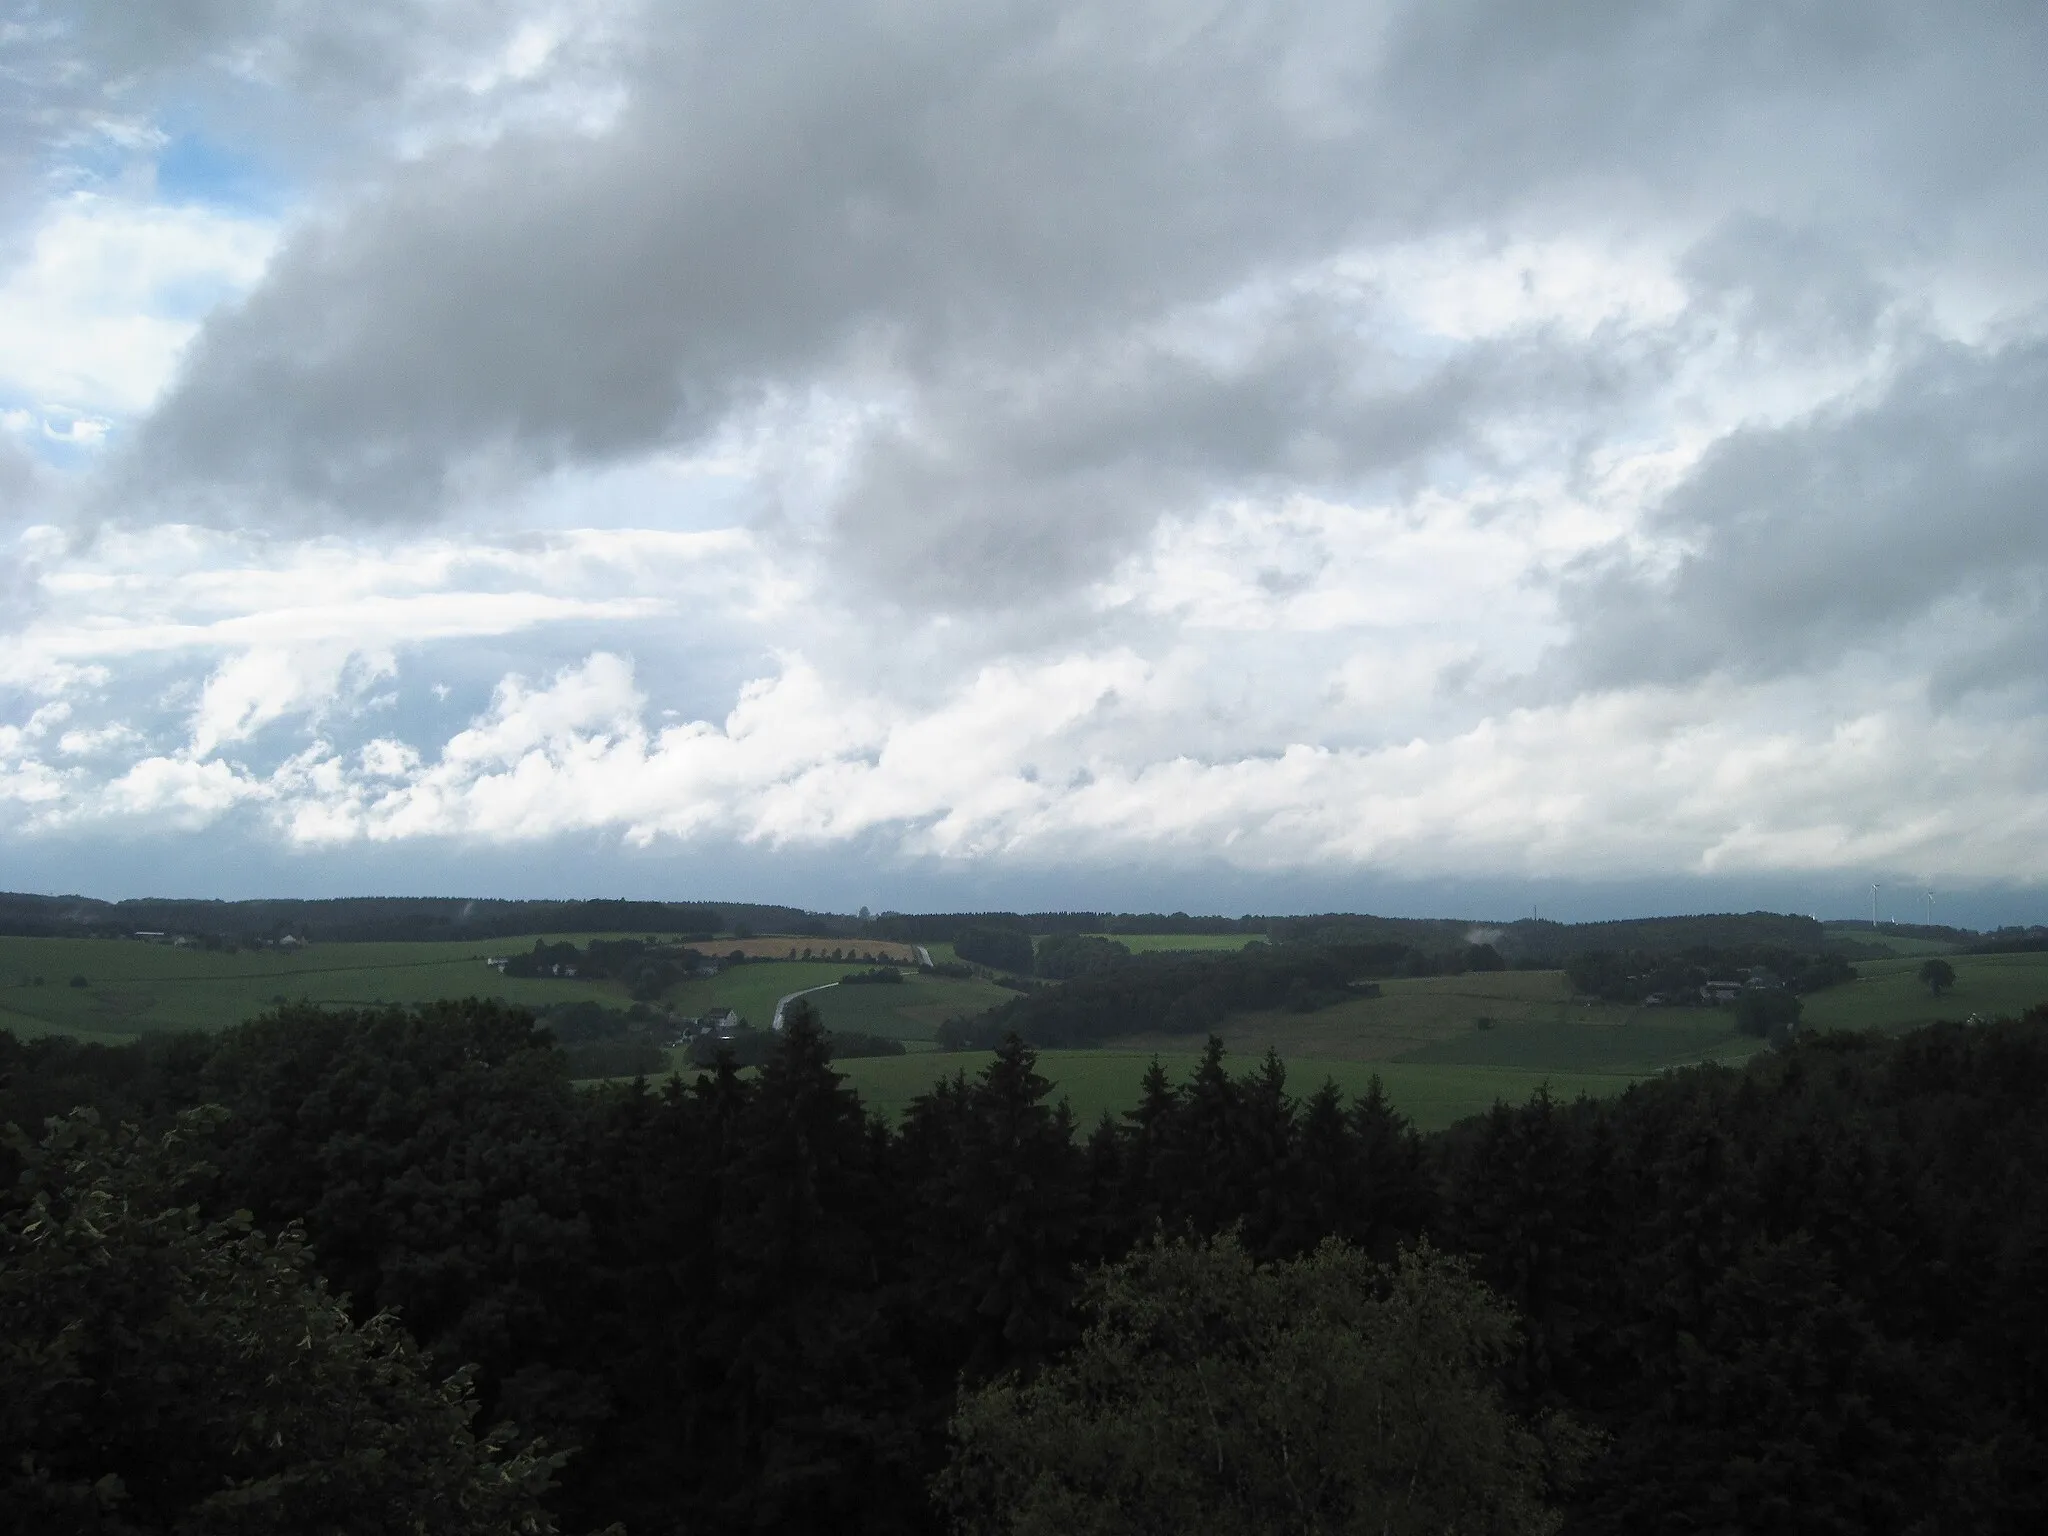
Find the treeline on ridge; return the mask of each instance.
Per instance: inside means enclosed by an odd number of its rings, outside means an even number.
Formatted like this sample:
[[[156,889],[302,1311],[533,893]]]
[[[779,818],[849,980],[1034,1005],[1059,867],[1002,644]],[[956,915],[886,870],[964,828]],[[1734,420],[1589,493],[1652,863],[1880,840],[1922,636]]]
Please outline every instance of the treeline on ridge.
[[[1672,953],[1640,950],[1597,950],[1574,953],[1564,965],[1574,991],[1610,1002],[1639,1003],[1654,997],[1667,1002],[1698,1001],[1700,988],[1714,980],[1757,978],[1770,986],[1798,994],[1812,993],[1856,979],[1857,973],[1844,957],[1834,952],[1801,953],[1772,946],[1725,948],[1699,945]]]
[[[701,1533],[936,1531],[931,1494],[959,1402],[1005,1379],[1058,1382],[1083,1340],[1076,1302],[1093,1267],[1149,1254],[1154,1236],[1235,1237],[1251,1261],[1294,1261],[1330,1237],[1382,1258],[1420,1240],[1462,1260],[1520,1322],[1490,1379],[1527,1423],[1559,1410],[1600,1437],[1579,1481],[1547,1488],[1573,1534],[1685,1529],[2034,1532],[2048,1496],[2048,1014],[1983,1027],[1935,1026],[1898,1039],[1822,1036],[1738,1068],[1688,1068],[1598,1102],[1535,1098],[1421,1137],[1383,1097],[1292,1084],[1275,1058],[1237,1075],[1214,1042],[1185,1084],[1154,1070],[1130,1114],[1077,1128],[1023,1047],[1009,1044],[977,1076],[942,1079],[893,1127],[872,1120],[831,1070],[814,1020],[797,1004],[761,1069],[743,1077],[726,1060],[696,1081],[576,1091],[555,1048],[516,1010],[474,1002],[356,1012],[293,1008],[236,1029],[108,1047],[0,1034],[0,1118],[31,1128],[80,1104],[156,1135],[192,1105],[226,1111],[189,1128],[208,1172],[161,1209],[218,1224],[240,1209],[281,1242],[301,1223],[306,1256],[362,1323],[387,1310],[442,1373],[469,1362],[480,1423],[566,1451],[546,1510],[564,1529]],[[121,1330],[137,1323],[201,1360],[190,1316],[151,1286],[103,1283],[76,1265],[82,1283],[19,1294],[0,1374],[0,1509],[92,1492],[125,1471],[131,1524],[151,1523],[140,1499],[194,1477],[171,1463],[191,1436],[111,1438],[126,1409],[115,1395],[81,1420],[11,1410],[16,1402],[72,1401],[122,1365]],[[106,1161],[0,1146],[0,1230],[9,1244],[35,1241],[31,1191],[67,1223]]]
[[[1028,935],[1099,933],[1141,935],[1168,934],[1265,936],[1273,919],[1255,916],[1235,918],[1186,914],[1147,914],[1073,911],[1025,913],[988,911],[944,913],[879,913],[863,926],[872,936],[910,943],[952,943],[964,929],[1004,928]]]
[[[1015,975],[1063,979],[1101,968],[1129,952],[1115,937],[1159,933],[1243,935],[1248,943],[1335,950],[1383,950],[1394,946],[1406,952],[1406,975],[1440,975],[1500,965],[1518,969],[1564,969],[1575,955],[1608,954],[1659,962],[1685,957],[1689,963],[1816,965],[1836,951],[1820,923],[1803,916],[1758,912],[1565,924],[1527,919],[1501,924],[1334,913],[1287,917],[1250,917],[1209,922],[1109,914],[928,914],[911,922],[922,942],[949,941],[963,959]],[[911,923],[885,914],[873,926]]]
[[[1983,936],[1969,935],[1971,941],[1964,946],[1964,952],[1979,954],[2048,952],[2048,927],[2035,925],[2027,927],[2006,927]]]
[[[508,956],[502,969],[507,976],[524,978],[573,977],[587,980],[612,979],[625,983],[634,1001],[654,1002],[669,988],[707,969],[715,971],[718,963],[709,956],[689,946],[652,944],[640,938],[611,939],[592,939],[581,947],[569,941],[536,940],[530,952]]]
[[[828,939],[881,939],[909,943],[953,943],[964,930],[1003,930],[1022,935],[1208,935],[1322,946],[1398,943],[1426,953],[1445,953],[1476,942],[1490,944],[1513,966],[1559,967],[1571,953],[1603,949],[1670,953],[1689,948],[1772,947],[1811,954],[1829,947],[1821,925],[1808,917],[1758,912],[1566,924],[1527,918],[1506,922],[1387,917],[1351,913],[1226,917],[1184,913],[1004,912],[837,914],[755,903],[378,897],[226,901],[142,897],[113,903],[74,895],[0,893],[0,934],[33,937],[118,937],[153,931],[241,943],[271,941],[287,935],[316,942],[454,941],[548,934],[634,934],[697,939],[775,934]],[[1983,937],[1958,929],[1926,929],[1959,943],[2030,943],[2023,931]]]
[[[459,941],[550,933],[626,933],[712,936],[738,921],[765,928],[800,922],[806,915],[792,908],[621,900],[580,901],[381,897],[228,901],[140,898],[111,903],[83,897],[0,893],[0,934],[34,937],[122,937],[138,932],[204,935],[245,942],[290,936],[317,942]]]

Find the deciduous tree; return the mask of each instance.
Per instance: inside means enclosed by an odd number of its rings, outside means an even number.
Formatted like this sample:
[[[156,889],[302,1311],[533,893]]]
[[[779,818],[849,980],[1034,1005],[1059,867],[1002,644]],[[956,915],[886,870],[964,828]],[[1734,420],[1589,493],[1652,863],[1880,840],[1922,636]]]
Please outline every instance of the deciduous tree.
[[[1546,1470],[1576,1460],[1587,1443],[1581,1432],[1555,1419],[1540,1433],[1504,1410],[1492,1374],[1513,1349],[1513,1318],[1457,1261],[1425,1248],[1408,1251],[1389,1269],[1334,1241],[1301,1260],[1258,1266],[1233,1238],[1153,1245],[1098,1273],[1087,1294],[1092,1321],[1076,1351],[1028,1383],[1006,1380],[964,1397],[954,1424],[957,1453],[936,1486],[958,1529],[976,1536],[1079,1536],[1083,1533],[1323,1533],[1550,1532],[1559,1521],[1544,1501]]]
[[[417,1348],[388,1312],[356,1325],[318,1277],[295,1227],[271,1238],[253,1229],[246,1214],[208,1221],[190,1201],[203,1169],[185,1150],[208,1117],[199,1111],[164,1138],[103,1129],[90,1111],[56,1122],[39,1145],[12,1131],[24,1175],[0,1221],[0,1527],[21,1531],[269,1533],[541,1533],[554,1529],[540,1505],[554,1462],[533,1452],[508,1453],[504,1435],[477,1437],[466,1375],[433,1381]]]
[[[1937,997],[1955,985],[1956,977],[1953,966],[1945,959],[1934,957],[1927,960],[1920,966],[1917,975],[1920,982],[1927,987],[1932,995]]]

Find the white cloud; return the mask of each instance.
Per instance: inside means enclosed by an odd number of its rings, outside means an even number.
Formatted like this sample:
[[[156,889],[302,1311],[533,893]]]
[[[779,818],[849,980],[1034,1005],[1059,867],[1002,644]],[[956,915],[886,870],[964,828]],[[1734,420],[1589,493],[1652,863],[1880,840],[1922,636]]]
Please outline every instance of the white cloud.
[[[368,540],[279,541],[180,525],[106,529],[92,544],[71,552],[40,527],[23,533],[23,546],[35,550],[45,608],[17,631],[0,679],[80,663],[183,653],[264,651],[377,652],[438,641],[507,635],[570,622],[627,623],[671,614],[679,587],[689,589],[694,610],[711,616],[772,615],[789,594],[765,569],[767,562],[742,532],[672,533],[659,530],[574,530],[495,543],[440,537],[381,546]]]
[[[252,650],[225,662],[207,678],[190,721],[190,755],[203,759],[221,746],[245,742],[268,725],[294,712],[318,712],[338,697],[354,656],[350,651],[304,648],[294,651]],[[394,666],[386,655],[359,666],[358,684],[390,675]]]
[[[1581,336],[1615,324],[1637,327],[1670,323],[1683,313],[1689,297],[1673,268],[1674,249],[1646,249],[1601,241],[1589,231],[1543,239],[1503,239],[1491,233],[1465,232],[1352,253],[1331,264],[1333,279],[1380,290],[1420,337],[1442,342],[1467,342],[1538,326],[1553,326]]]
[[[231,808],[246,801],[265,797],[265,787],[247,774],[218,759],[198,761],[188,757],[155,756],[141,760],[105,787],[99,801],[103,814],[126,818],[146,818],[152,825],[190,831],[210,825]]]
[[[359,750],[358,757],[362,773],[367,777],[401,779],[415,775],[421,767],[420,756],[416,749],[404,743],[387,738],[377,738]]]
[[[15,265],[0,276],[0,398],[12,397],[14,409],[31,411],[45,434],[78,445],[98,443],[114,419],[133,417],[149,408],[168,383],[183,351],[210,309],[256,283],[276,246],[277,228],[269,221],[202,207],[169,207],[77,192],[50,207]]]
[[[520,843],[597,832],[644,844],[733,836],[772,847],[830,847],[882,837],[907,857],[1087,869],[1119,862],[1226,865],[1256,872],[1368,870],[1424,878],[1510,874],[1539,880],[1627,878],[1647,867],[1701,876],[1893,868],[1947,881],[2033,879],[2031,852],[2048,827],[2048,728],[1934,717],[1921,700],[1878,678],[1832,680],[1859,696],[1856,710],[1831,722],[1811,718],[1793,689],[1642,690],[1487,716],[1461,731],[1352,750],[1295,742],[1275,752],[1204,759],[1132,753],[1127,723],[1176,708],[1175,683],[1127,652],[991,668],[925,712],[832,686],[799,658],[747,687],[726,720],[649,728],[647,696],[623,657],[599,652],[542,684],[506,678],[488,710],[432,753],[386,736],[347,756],[319,742],[267,774],[191,753],[145,758],[89,796],[30,763],[11,764],[10,797],[44,806],[46,820],[151,817],[197,827],[251,806],[302,847],[445,840]]]
[[[56,804],[64,799],[67,791],[64,779],[58,772],[40,761],[9,761],[5,753],[0,751],[0,801],[11,801],[27,806],[43,806]]]
[[[58,750],[67,757],[101,757],[142,747],[146,739],[131,726],[117,722],[98,728],[66,731],[58,740]]]

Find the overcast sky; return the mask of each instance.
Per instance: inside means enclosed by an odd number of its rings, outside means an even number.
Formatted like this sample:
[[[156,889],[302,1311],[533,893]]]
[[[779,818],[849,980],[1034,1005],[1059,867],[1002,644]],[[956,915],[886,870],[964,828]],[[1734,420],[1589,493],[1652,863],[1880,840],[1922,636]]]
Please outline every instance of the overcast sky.
[[[1097,906],[1581,915],[1756,906],[1843,913],[1975,922],[2048,921],[2048,10],[2038,4],[1128,3],[434,0],[0,0],[0,887],[119,895],[416,892],[762,898],[818,907]]]

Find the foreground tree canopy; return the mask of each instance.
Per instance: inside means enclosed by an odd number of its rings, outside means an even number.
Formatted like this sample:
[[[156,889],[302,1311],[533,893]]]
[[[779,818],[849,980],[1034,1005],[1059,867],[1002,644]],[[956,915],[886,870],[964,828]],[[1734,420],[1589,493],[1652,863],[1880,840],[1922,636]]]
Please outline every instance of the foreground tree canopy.
[[[499,1004],[451,1003],[417,1010],[288,1008],[243,1027],[111,1047],[0,1035],[0,1120],[61,1133],[0,1144],[5,1235],[0,1529],[191,1530],[297,1528],[299,1489],[329,1488],[361,1531],[417,1500],[427,1529],[513,1528],[542,1508],[567,1531],[623,1522],[632,1536],[938,1532],[951,1516],[931,1495],[947,1474],[963,1519],[984,1519],[987,1480],[1033,1489],[1060,1444],[1083,1452],[1065,1492],[1112,1530],[1139,1446],[1126,1419],[1185,1449],[1206,1517],[1243,1519],[1292,1494],[1274,1467],[1357,1434],[1357,1396],[1398,1369],[1404,1315],[1452,1344],[1416,1382],[1490,1473],[1499,1524],[1534,1521],[1528,1435],[1554,1455],[1556,1413],[1603,1438],[1558,1505],[1567,1532],[2039,1533],[2048,1510],[2048,1016],[1885,1039],[1816,1035],[1746,1065],[1676,1071],[1599,1102],[1534,1097],[1423,1138],[1381,1094],[1293,1084],[1274,1058],[1238,1072],[1216,1043],[1184,1083],[1155,1070],[1129,1115],[1077,1127],[1021,1045],[940,1081],[893,1126],[867,1115],[801,1009],[760,1068],[578,1091],[551,1037]],[[1452,1465],[1392,1445],[1314,1463],[1336,1471],[1306,1499],[1329,1530],[1359,1516],[1386,1465],[1420,1468],[1419,1488]],[[1204,1386],[1231,1392],[1222,1473],[1188,1408]],[[1198,1347],[1167,1347],[1144,1319],[1184,1317],[1220,1295]],[[1132,1362],[1123,1397],[1088,1395],[1118,1350]],[[543,1496],[530,1437],[571,1454]],[[73,1105],[137,1132],[80,1129]],[[452,1371],[472,1365],[476,1431]]]
[[[471,1433],[472,1403],[465,1375],[433,1381],[415,1344],[387,1313],[355,1325],[319,1279],[295,1228],[270,1237],[252,1229],[246,1214],[206,1221],[189,1201],[206,1178],[188,1145],[219,1116],[192,1116],[160,1138],[103,1130],[88,1110],[56,1124],[38,1145],[15,1141],[23,1175],[0,1217],[0,1528],[24,1532],[187,1533],[545,1533],[555,1528],[540,1504],[554,1463]]]
[[[938,1485],[961,1530],[977,1536],[1106,1536],[1200,1531],[1218,1536],[1278,1532],[1405,1536],[1470,1529],[1508,1536],[1554,1531],[1560,1518],[1543,1502],[1547,1482],[1578,1463],[1589,1442],[1555,1417],[1540,1437],[1506,1411],[1494,1375],[1513,1353],[1516,1328],[1508,1311],[1458,1262],[1424,1247],[1405,1251],[1390,1270],[1334,1239],[1300,1260],[1257,1266],[1235,1238],[1151,1245],[1101,1272],[1085,1295],[1092,1322],[1069,1355],[1028,1382],[1002,1379],[966,1396],[953,1426],[959,1451]]]

